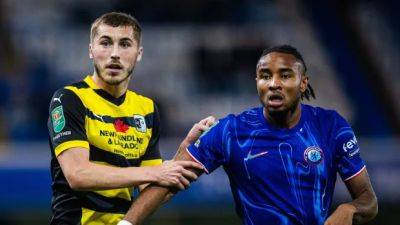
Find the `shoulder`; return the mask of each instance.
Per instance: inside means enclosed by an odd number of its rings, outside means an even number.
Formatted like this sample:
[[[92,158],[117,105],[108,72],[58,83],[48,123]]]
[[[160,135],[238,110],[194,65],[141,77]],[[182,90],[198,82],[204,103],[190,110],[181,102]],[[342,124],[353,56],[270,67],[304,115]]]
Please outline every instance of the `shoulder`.
[[[262,127],[264,123],[264,121],[260,118],[264,118],[260,116],[262,112],[262,107],[254,107],[256,108],[251,108],[244,111],[235,116],[233,116],[234,119],[236,124],[239,125],[253,128]]]
[[[307,113],[309,117],[321,120],[330,120],[328,121],[324,121],[327,122],[338,119],[344,119],[336,110],[332,109],[328,109],[320,107],[303,104],[303,110]]]
[[[77,110],[79,111],[84,109],[85,108],[79,96],[75,91],[70,88],[72,86],[66,86],[57,90],[56,90],[50,100],[49,109],[52,110],[57,107],[62,106],[62,108],[66,109]]]
[[[72,86],[65,86],[65,87],[57,89],[54,93],[51,100],[51,103],[55,102],[59,102],[61,104],[68,103],[66,102],[73,101],[80,101],[80,99],[78,95],[70,88]]]
[[[222,118],[218,120],[219,126],[220,127],[224,127],[224,129],[239,128],[249,127],[253,128],[262,126],[262,122],[260,119],[259,114],[260,108],[258,107],[256,108],[252,108],[244,111],[238,114],[229,114]]]
[[[303,108],[305,112],[307,115],[309,122],[311,119],[311,122],[316,123],[325,130],[329,130],[333,132],[342,128],[349,128],[350,126],[344,117],[337,112],[336,110],[319,107],[303,104]]]
[[[62,94],[64,96],[62,97],[75,98],[73,97],[79,98],[79,93],[78,93],[80,89],[85,89],[90,88],[88,84],[84,81],[82,79],[82,81],[71,83],[55,91],[53,95],[53,98],[58,96]]]

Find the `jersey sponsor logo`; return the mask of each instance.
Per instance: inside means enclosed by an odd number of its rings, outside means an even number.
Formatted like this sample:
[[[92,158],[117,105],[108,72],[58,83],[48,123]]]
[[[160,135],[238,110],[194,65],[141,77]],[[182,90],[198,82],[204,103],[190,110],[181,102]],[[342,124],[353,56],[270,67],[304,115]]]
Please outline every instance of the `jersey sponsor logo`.
[[[135,125],[136,130],[140,132],[145,133],[147,129],[144,116],[140,115],[134,115],[133,117]]]
[[[136,136],[132,134],[122,134],[114,131],[100,130],[99,132],[99,136],[108,138],[107,144],[108,143],[110,145],[115,146],[113,147],[119,146],[123,149],[140,149],[144,143],[144,139],[142,137]]]
[[[59,133],[55,136],[53,137],[53,141],[54,141],[62,137],[71,135],[71,131],[64,131],[60,133]]]
[[[65,126],[65,118],[63,112],[63,107],[60,105],[52,110],[51,115],[53,127],[54,132],[58,133],[63,130],[63,129]]]
[[[358,147],[356,150],[349,153],[349,157],[352,157],[358,153],[359,153],[360,149]]]
[[[354,135],[349,141],[343,144],[343,148],[344,152],[348,153],[346,152],[353,150],[354,147],[357,146],[358,143],[356,138]]]
[[[306,161],[310,164],[319,164],[323,159],[323,153],[321,149],[317,146],[309,146],[304,152],[304,157]]]
[[[121,119],[116,119],[114,122],[114,127],[117,132],[127,133],[126,132],[128,131],[129,127],[129,125],[125,124],[124,123]]]

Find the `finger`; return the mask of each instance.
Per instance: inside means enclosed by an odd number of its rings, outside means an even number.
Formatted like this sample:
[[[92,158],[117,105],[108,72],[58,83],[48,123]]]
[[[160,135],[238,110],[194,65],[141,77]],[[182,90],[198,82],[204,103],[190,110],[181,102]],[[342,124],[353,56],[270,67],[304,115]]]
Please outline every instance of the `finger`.
[[[170,177],[169,182],[168,182],[164,185],[167,187],[175,187],[181,190],[184,190],[181,188],[184,188],[182,184],[181,183],[181,182],[178,177],[180,176],[180,174],[177,174],[173,175],[173,178],[171,178]]]
[[[192,180],[190,181],[194,181],[197,180],[198,176],[193,172],[185,169],[185,170],[182,171],[182,175],[186,178]]]
[[[195,129],[199,130],[199,131],[203,132],[209,129],[209,126],[208,126],[204,124],[197,124],[196,126],[195,124]]]
[[[207,120],[205,125],[209,127],[213,125],[216,121],[217,120],[213,117],[211,115],[208,120]]]
[[[200,164],[196,162],[190,161],[176,161],[176,163],[184,167],[185,168],[193,168],[202,170],[204,169],[203,165]]]
[[[215,122],[215,117],[211,116],[208,116],[208,117],[202,120],[202,124],[206,124],[205,125],[208,123],[212,123]]]
[[[186,190],[190,185],[190,181],[185,178],[184,176],[180,176],[179,179],[181,183],[184,187]]]
[[[185,186],[180,182],[178,182],[178,185],[177,183],[176,187],[181,190],[185,190]]]
[[[215,118],[213,116],[209,116],[205,118],[200,121],[199,124],[201,124],[206,125],[207,123],[215,121]]]

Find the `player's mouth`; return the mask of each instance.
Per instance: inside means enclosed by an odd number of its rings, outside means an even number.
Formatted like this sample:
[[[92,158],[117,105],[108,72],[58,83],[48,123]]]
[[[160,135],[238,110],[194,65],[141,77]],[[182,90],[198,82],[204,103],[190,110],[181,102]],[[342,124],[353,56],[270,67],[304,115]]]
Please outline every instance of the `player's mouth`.
[[[113,64],[108,64],[106,67],[107,70],[112,73],[119,73],[123,70],[123,66],[122,65],[115,63],[111,63]]]
[[[284,101],[284,96],[282,94],[278,93],[275,93],[268,96],[268,105],[274,108],[278,108],[282,106],[284,102],[283,99]]]

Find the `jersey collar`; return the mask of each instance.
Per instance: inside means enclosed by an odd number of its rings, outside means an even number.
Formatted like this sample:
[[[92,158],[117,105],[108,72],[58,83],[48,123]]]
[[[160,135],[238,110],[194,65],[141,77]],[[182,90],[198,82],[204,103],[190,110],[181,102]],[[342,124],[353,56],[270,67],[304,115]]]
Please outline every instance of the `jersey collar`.
[[[88,84],[91,89],[93,89],[94,92],[106,100],[118,106],[122,104],[124,101],[126,96],[126,92],[121,96],[117,98],[116,98],[104,90],[98,87],[94,82],[91,75],[87,75],[85,79],[84,78],[84,82]]]
[[[277,128],[271,125],[264,116],[263,113],[263,106],[259,107],[259,108],[258,112],[259,118],[262,122],[268,129],[277,133],[286,134],[291,134],[296,132],[300,130],[303,126],[305,120],[306,114],[307,113],[305,108],[303,104],[299,103],[301,104],[301,114],[300,121],[293,127],[289,129],[287,128]]]

